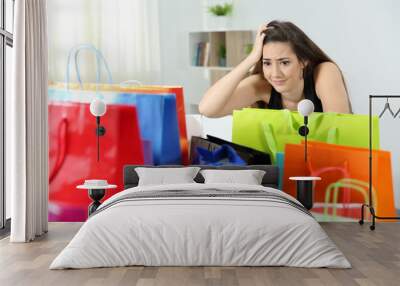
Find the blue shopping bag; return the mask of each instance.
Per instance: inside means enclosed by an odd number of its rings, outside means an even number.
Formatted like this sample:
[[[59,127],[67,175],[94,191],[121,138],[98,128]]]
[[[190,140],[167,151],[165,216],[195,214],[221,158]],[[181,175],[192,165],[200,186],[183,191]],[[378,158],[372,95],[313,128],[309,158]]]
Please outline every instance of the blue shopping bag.
[[[195,164],[206,165],[220,166],[223,165],[238,165],[243,166],[247,164],[237,153],[231,146],[225,144],[213,150],[209,150],[201,147],[196,148],[198,155],[198,159],[200,161]]]
[[[152,148],[153,162],[155,165],[176,164],[181,164],[182,162],[179,138],[179,131],[176,104],[176,98],[175,94],[146,94],[122,93],[114,100],[119,104],[133,104],[137,107],[141,135],[143,139],[152,142]]]

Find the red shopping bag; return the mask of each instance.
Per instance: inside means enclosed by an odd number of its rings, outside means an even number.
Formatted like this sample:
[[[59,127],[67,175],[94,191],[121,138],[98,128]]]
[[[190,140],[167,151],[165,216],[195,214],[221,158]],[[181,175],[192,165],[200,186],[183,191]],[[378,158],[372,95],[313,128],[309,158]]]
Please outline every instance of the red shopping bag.
[[[118,185],[117,190],[107,190],[105,199],[123,189],[123,166],[127,164],[144,164],[143,151],[137,118],[136,108],[134,106],[108,105],[106,114],[101,119],[101,123],[106,129],[105,135],[100,138],[100,161],[97,161],[96,128],[96,121],[94,116],[90,113],[89,104],[68,102],[50,102],[48,106],[49,138],[49,221],[84,221],[87,217],[87,208],[91,201],[86,190],[80,190],[75,188],[87,179],[106,179],[109,183]]]

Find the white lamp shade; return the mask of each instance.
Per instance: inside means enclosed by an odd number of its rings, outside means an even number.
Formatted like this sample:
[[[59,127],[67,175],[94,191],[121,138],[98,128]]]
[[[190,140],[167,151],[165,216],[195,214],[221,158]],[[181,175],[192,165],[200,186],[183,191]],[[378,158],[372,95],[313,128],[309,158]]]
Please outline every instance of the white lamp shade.
[[[298,104],[298,112],[303,116],[309,116],[312,112],[313,114],[314,109],[314,105],[312,101],[307,99],[302,99]]]
[[[90,110],[91,114],[97,117],[98,116],[102,116],[106,113],[107,107],[104,101],[103,101],[99,99],[96,99],[92,101],[90,105]]]

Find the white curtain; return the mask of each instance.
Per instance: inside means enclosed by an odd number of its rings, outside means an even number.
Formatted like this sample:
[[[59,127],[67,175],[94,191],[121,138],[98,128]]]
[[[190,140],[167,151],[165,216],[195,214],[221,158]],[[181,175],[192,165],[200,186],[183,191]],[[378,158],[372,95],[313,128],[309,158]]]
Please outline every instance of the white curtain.
[[[158,0],[50,0],[48,4],[49,62],[49,80],[54,81],[65,81],[66,62],[68,51],[73,47],[80,44],[93,44],[102,52],[108,63],[115,83],[127,80],[138,80],[147,84],[155,84],[160,82],[160,53],[158,7]],[[82,71],[82,79],[87,82],[95,80],[95,64],[94,57],[88,52],[82,52],[82,56],[79,60]],[[104,82],[106,77],[102,76]],[[73,74],[71,79],[75,79]]]
[[[10,242],[27,242],[48,231],[48,217],[47,213],[48,199],[48,186],[47,99],[47,62],[48,58],[47,45],[46,0],[17,0],[15,5],[13,59],[14,65],[12,76],[12,95],[6,98],[6,181],[6,185],[11,191],[11,233]]]

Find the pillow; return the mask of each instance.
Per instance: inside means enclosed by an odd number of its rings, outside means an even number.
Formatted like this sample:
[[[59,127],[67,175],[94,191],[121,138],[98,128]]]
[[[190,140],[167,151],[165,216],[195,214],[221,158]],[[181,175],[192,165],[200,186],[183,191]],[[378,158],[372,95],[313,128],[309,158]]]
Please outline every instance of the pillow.
[[[257,185],[261,185],[262,180],[266,172],[262,170],[223,170],[207,169],[200,172],[204,178],[206,183],[231,183],[242,184]]]
[[[138,186],[154,185],[177,184],[191,183],[195,183],[194,179],[201,168],[197,167],[190,167],[168,168],[164,168],[138,167],[134,169],[138,175],[139,179]]]

